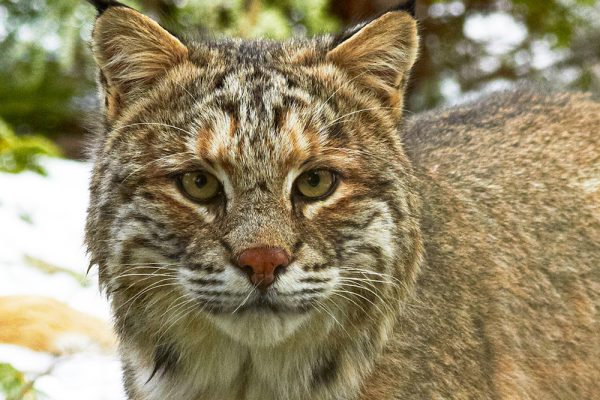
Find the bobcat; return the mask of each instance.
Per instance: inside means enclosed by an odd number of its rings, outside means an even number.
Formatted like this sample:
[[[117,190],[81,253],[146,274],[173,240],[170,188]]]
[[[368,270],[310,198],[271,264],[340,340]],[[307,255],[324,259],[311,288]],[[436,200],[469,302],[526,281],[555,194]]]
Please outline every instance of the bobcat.
[[[96,146],[86,238],[92,264],[99,267],[100,281],[111,300],[123,363],[126,392],[131,400],[269,399],[600,399],[600,105],[584,94],[538,94],[526,91],[495,94],[477,103],[402,119],[403,96],[409,72],[417,56],[418,38],[413,1],[340,35],[280,42],[235,40],[183,42],[147,17],[117,2],[95,0],[98,14],[92,36],[92,50],[98,65],[104,121]]]

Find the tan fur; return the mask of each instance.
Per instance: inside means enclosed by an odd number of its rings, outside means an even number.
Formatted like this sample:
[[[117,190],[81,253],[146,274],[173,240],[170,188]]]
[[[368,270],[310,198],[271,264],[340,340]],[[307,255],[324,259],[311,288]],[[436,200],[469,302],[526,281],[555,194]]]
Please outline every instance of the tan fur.
[[[417,27],[410,15],[403,13],[399,19],[396,13],[391,12],[382,16],[375,21],[368,24],[356,34],[328,53],[327,58],[348,71],[354,79],[361,83],[368,90],[373,90],[383,97],[391,108],[397,108],[396,116],[401,116],[403,105],[403,92],[408,74],[417,58],[418,41]]]
[[[115,350],[116,341],[111,329],[105,322],[75,310],[63,303],[49,298],[29,296],[5,296],[0,298],[0,343],[12,344],[27,347],[33,350],[47,352],[58,355],[62,355],[95,347],[103,351],[110,352]]]
[[[98,265],[101,284],[111,299],[129,399],[139,400],[187,399],[252,400],[336,400],[593,398],[600,391],[599,258],[598,181],[600,106],[584,95],[540,94],[524,91],[494,95],[477,103],[402,120],[403,88],[417,51],[416,21],[405,12],[393,11],[343,36],[283,42],[230,40],[184,43],[187,53],[184,62],[156,62],[145,53],[154,41],[131,30],[154,25],[142,15],[115,5],[99,17],[94,36],[96,52],[103,53],[103,28],[124,17],[137,20],[116,33],[142,42],[124,49],[134,71],[164,71],[122,95],[120,106],[109,120],[96,145],[86,236],[92,262]],[[293,259],[265,294],[257,293],[235,261],[245,249],[262,246],[282,248]],[[320,169],[334,171],[339,183],[331,195],[315,202],[299,196],[293,184],[302,173]],[[221,192],[209,203],[191,201],[178,184],[181,174],[196,171],[211,173],[221,182]],[[99,79],[103,99],[115,78],[104,70],[106,80]]]
[[[443,396],[455,398],[520,398],[594,399],[600,395],[600,219],[599,206],[580,183],[600,177],[600,105],[586,96],[559,94],[549,97],[527,92],[497,95],[477,104],[414,118],[406,126],[404,137],[405,146],[421,180],[421,195],[426,201],[422,226],[426,237],[427,261],[422,267],[414,298],[400,318],[402,328],[389,343],[380,362],[381,372],[363,395],[363,399]]]

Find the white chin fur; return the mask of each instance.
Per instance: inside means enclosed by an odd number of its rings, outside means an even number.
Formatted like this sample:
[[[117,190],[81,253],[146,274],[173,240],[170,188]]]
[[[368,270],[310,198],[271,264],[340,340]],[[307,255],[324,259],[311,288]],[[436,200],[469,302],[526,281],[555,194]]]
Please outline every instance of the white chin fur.
[[[236,341],[242,344],[253,347],[271,347],[280,343],[291,336],[304,323],[309,319],[309,314],[297,314],[275,313],[267,311],[258,310],[256,311],[246,311],[240,314],[223,314],[211,315],[210,318],[219,329]]]

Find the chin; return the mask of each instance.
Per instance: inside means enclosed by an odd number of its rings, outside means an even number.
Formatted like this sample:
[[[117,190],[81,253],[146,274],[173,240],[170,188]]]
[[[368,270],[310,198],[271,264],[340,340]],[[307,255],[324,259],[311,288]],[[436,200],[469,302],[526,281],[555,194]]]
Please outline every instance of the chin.
[[[209,317],[219,329],[234,340],[250,347],[273,347],[283,342],[288,339],[304,324],[309,320],[311,312],[297,313],[280,311],[264,308],[251,308],[235,314],[229,313],[213,313]]]

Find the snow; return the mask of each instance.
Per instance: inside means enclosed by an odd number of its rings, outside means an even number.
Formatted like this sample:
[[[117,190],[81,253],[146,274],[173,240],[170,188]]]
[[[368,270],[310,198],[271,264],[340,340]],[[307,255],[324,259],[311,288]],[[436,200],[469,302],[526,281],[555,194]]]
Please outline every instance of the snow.
[[[40,398],[46,400],[114,400],[125,399],[120,380],[120,365],[115,355],[108,355],[91,352],[84,352],[62,358],[43,353],[39,353],[22,347],[10,345],[0,345],[0,362],[7,362],[17,369],[26,372],[29,379],[35,379],[35,389],[42,394]]]
[[[78,277],[84,278],[88,265],[83,243],[84,222],[88,199],[87,190],[90,164],[51,158],[43,158],[41,163],[48,173],[47,177],[30,172],[18,174],[0,173],[0,296],[13,295],[47,296],[61,301],[78,310],[104,320],[110,325],[109,306],[98,290],[96,271],[92,270],[89,275],[89,283],[83,286]],[[119,362],[115,354],[105,354],[97,350],[89,349],[70,356],[57,357],[16,346],[0,344],[0,362],[7,362],[25,373],[29,379],[35,379],[35,388],[44,394],[39,398],[50,400],[117,400],[125,398],[121,386],[121,375]],[[49,273],[34,265],[36,260],[59,268],[58,272]],[[74,273],[59,272],[63,269]]]
[[[489,14],[477,14],[471,15],[466,19],[464,27],[464,35],[472,40],[486,44],[487,53],[496,55],[505,54],[519,46],[527,37],[528,31],[526,26],[507,13],[501,12],[496,12]]]

